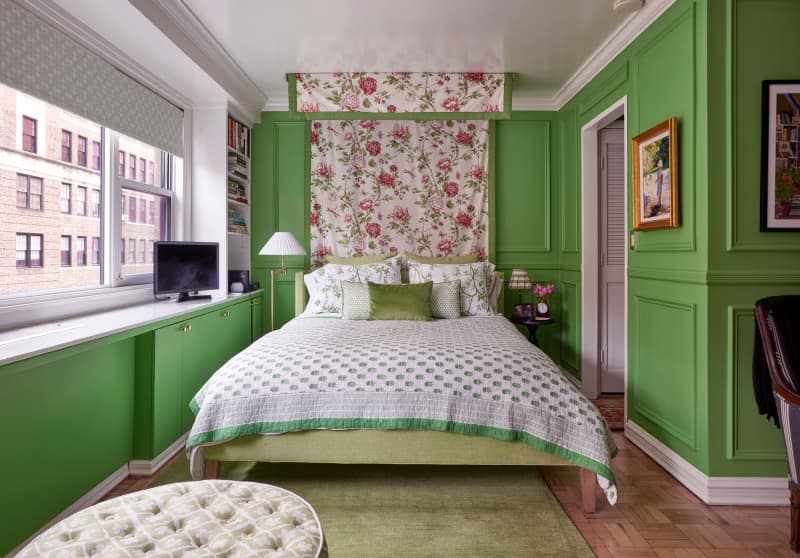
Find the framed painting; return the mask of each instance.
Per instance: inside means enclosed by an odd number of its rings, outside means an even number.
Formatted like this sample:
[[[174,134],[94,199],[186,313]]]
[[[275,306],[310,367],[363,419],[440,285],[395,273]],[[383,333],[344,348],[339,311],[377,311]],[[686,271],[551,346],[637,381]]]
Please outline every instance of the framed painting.
[[[633,189],[633,212],[634,216],[633,229],[638,231],[662,228],[679,227],[678,171],[677,148],[677,119],[674,117],[640,134],[632,139]]]
[[[762,149],[761,212],[760,227],[761,231],[800,231],[800,165],[798,157],[800,142],[800,80],[767,80],[762,83],[762,126],[763,132]]]

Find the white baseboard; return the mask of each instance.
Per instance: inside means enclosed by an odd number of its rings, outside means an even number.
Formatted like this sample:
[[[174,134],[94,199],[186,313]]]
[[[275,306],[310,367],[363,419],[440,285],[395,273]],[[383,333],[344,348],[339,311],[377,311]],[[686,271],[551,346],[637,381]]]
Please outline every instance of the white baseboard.
[[[711,505],[722,505],[785,506],[789,504],[789,492],[787,479],[783,477],[709,477],[632,421],[626,421],[624,433],[626,437],[705,503]]]
[[[96,503],[112,489],[128,476],[128,464],[125,464],[115,471],[108,477],[102,481],[87,493],[42,527],[9,553],[7,556],[14,556],[19,552],[30,542],[37,536],[52,526],[69,516]]]
[[[158,470],[180,451],[184,448],[189,433],[187,432],[152,460],[131,460],[129,463],[129,474],[133,476],[150,476]]]

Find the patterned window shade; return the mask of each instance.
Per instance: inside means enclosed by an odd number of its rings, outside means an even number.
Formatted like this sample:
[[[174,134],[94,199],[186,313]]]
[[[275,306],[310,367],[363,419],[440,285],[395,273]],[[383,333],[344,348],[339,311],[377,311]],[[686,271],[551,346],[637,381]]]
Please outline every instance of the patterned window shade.
[[[183,111],[154,92],[136,81],[11,0],[0,0],[0,80],[10,86],[127,135],[180,156],[183,154]]]

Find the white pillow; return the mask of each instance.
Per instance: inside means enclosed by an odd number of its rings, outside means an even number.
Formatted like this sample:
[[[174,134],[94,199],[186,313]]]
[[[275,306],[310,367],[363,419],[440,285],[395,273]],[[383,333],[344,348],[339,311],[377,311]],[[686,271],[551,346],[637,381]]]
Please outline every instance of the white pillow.
[[[341,281],[364,283],[371,282],[384,284],[401,282],[400,267],[400,255],[383,261],[369,264],[326,264],[313,272],[304,276],[304,282],[309,293],[309,300],[305,313],[317,314],[322,313],[341,313],[343,308],[342,290]]]
[[[495,314],[490,305],[490,296],[491,278],[495,268],[494,264],[486,262],[480,262],[469,264],[426,264],[409,261],[409,283],[418,283],[430,281],[437,283],[449,281],[460,280],[461,311],[462,315],[483,316],[491,316]]]

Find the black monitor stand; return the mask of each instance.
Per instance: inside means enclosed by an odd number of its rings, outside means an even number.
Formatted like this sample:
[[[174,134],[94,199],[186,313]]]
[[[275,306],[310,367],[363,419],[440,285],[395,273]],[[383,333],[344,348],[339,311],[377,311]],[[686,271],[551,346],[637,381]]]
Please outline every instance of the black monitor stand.
[[[176,303],[179,303],[187,301],[198,300],[209,300],[212,298],[211,295],[191,295],[187,292],[181,292],[178,296]]]

